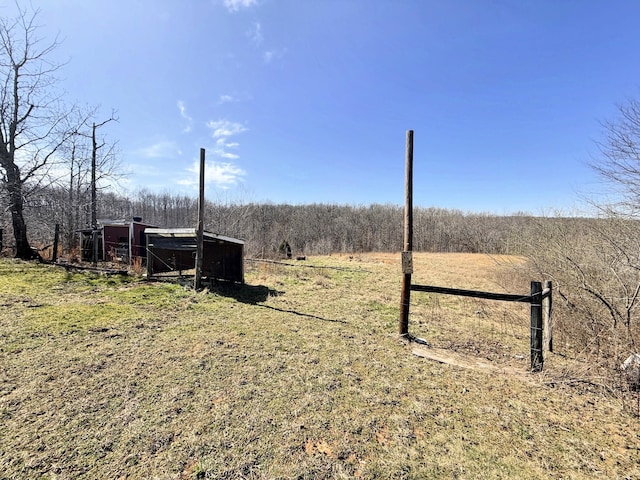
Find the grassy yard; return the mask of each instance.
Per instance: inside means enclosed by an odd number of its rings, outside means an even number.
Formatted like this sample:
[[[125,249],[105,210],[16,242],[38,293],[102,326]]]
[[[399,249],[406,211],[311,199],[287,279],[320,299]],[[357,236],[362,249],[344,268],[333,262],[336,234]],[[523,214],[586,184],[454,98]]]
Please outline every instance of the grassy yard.
[[[550,354],[544,374],[520,375],[464,368],[419,358],[396,336],[401,275],[399,254],[316,257],[290,266],[249,262],[245,286],[225,286],[198,293],[176,284],[150,283],[129,278],[67,273],[56,267],[0,259],[0,478],[94,479],[98,478],[159,479],[445,478],[449,479],[640,478],[640,438],[637,421],[617,399],[598,390],[548,386],[555,375],[564,370],[566,358]],[[525,306],[413,292],[410,330],[434,346],[525,372],[528,365],[528,312]],[[527,294],[529,282],[516,273],[521,259],[464,254],[418,254],[415,258],[415,283]]]

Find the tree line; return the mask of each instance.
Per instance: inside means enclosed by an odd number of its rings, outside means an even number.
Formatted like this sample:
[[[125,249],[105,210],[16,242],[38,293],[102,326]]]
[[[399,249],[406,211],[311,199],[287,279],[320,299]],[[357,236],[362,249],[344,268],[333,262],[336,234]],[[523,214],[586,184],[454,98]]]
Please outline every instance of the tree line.
[[[403,207],[389,204],[357,205],[317,204],[297,205],[217,200],[205,202],[205,229],[212,232],[246,240],[246,255],[256,257],[274,257],[283,241],[289,243],[295,254],[303,255],[383,251],[392,252],[402,250],[403,226]],[[532,223],[533,217],[524,215],[504,216],[464,212],[452,209],[417,207],[414,212],[414,250],[419,251],[444,252],[519,253],[520,244],[518,238]],[[37,245],[50,244],[56,223],[61,226],[61,244],[67,252],[78,246],[80,229],[91,228],[91,200],[88,190],[82,195],[70,196],[70,186],[51,186],[30,197],[25,209],[25,217]],[[98,191],[97,214],[99,219],[129,221],[134,217],[141,217],[144,223],[160,227],[195,227],[197,215],[197,199],[187,195],[141,191],[131,197],[107,191]],[[10,217],[5,212],[0,225],[10,232]]]

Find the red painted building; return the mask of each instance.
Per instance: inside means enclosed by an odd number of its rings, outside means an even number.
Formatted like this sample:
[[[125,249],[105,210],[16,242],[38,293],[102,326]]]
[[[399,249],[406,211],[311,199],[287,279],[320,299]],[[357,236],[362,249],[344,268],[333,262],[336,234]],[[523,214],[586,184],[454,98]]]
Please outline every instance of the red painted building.
[[[94,241],[97,241],[97,261],[114,261],[132,263],[138,258],[146,260],[146,239],[144,233],[145,228],[153,226],[141,222],[140,217],[134,217],[132,221],[116,220],[106,220],[100,221],[97,230],[89,229],[80,231],[82,250],[82,261],[92,261],[94,248]]]

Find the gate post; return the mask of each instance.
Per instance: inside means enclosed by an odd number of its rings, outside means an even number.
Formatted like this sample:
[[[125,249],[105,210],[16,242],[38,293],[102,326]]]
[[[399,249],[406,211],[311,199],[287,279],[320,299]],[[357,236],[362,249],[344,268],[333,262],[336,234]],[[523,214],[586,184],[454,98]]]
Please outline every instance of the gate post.
[[[531,337],[530,341],[531,349],[531,372],[540,372],[543,368],[543,333],[542,310],[542,286],[541,282],[531,281]]]
[[[552,282],[547,280],[544,284],[545,290],[549,290],[542,302],[544,326],[543,335],[543,345],[545,350],[549,352],[553,352],[552,310],[552,297],[553,289]]]

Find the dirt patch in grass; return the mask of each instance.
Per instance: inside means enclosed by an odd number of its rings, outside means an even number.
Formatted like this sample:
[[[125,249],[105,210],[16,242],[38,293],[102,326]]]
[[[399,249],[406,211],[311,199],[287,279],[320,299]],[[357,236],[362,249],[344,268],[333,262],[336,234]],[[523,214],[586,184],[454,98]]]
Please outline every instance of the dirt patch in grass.
[[[411,348],[413,355],[447,365],[494,374],[499,374],[518,379],[522,381],[536,384],[540,382],[534,381],[534,375],[521,369],[484,360],[476,356],[466,355],[461,354],[449,349],[434,348],[427,345],[412,343]]]
[[[410,330],[437,348],[496,367],[485,369],[458,368],[417,357],[396,337],[401,276],[399,254],[335,255],[308,259],[303,267],[262,264],[247,265],[246,286],[215,285],[199,294],[181,286],[67,273],[52,267],[0,260],[0,470],[5,478],[147,478],[170,479],[234,478],[640,478],[640,444],[636,419],[624,412],[619,400],[600,391],[549,386],[547,381],[564,368],[562,356],[549,357],[547,371],[527,382],[503,372],[527,368],[528,359],[527,309],[429,294],[412,296]],[[508,285],[509,269],[520,258],[417,254],[415,259],[416,281],[444,286],[493,290],[501,285],[511,293],[526,292],[527,285]]]

